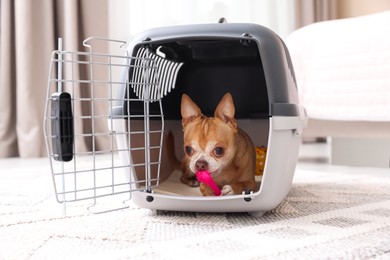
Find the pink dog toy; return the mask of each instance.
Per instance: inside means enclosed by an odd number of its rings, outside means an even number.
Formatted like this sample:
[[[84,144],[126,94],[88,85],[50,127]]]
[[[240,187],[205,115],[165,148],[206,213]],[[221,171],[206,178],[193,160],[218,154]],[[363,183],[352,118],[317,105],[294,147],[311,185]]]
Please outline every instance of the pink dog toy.
[[[210,175],[211,174],[207,171],[200,171],[196,173],[196,177],[198,181],[205,184],[211,188],[214,192],[214,195],[219,196],[221,195],[221,191],[216,184]]]

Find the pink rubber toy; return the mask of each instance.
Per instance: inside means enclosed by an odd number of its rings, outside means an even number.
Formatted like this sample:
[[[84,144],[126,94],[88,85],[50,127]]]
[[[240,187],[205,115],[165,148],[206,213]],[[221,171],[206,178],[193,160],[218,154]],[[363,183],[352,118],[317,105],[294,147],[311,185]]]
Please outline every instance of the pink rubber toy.
[[[200,171],[196,173],[196,177],[198,181],[205,184],[211,188],[216,196],[220,196],[221,195],[221,191],[216,184],[210,175],[211,174],[207,171]]]

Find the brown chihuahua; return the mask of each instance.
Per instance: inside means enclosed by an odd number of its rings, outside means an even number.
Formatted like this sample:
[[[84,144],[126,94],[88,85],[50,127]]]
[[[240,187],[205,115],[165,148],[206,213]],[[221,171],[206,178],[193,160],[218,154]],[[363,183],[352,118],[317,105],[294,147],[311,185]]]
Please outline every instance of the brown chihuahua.
[[[184,148],[185,156],[181,163],[181,169],[182,173],[181,180],[184,184],[191,186],[198,186],[199,182],[196,180],[195,173],[199,171],[208,171],[215,182],[221,190],[222,195],[235,194],[240,194],[244,191],[248,190],[255,191],[256,187],[255,178],[255,147],[248,135],[238,127],[235,118],[235,108],[231,94],[227,92],[221,100],[214,113],[214,117],[208,117],[204,116],[198,106],[193,102],[189,96],[183,93],[181,104],[182,123],[184,134]],[[200,189],[204,196],[214,196],[213,190],[201,182]],[[179,165],[172,149],[168,149],[170,161],[176,161],[175,165]],[[173,143],[173,137],[170,133],[168,137]]]

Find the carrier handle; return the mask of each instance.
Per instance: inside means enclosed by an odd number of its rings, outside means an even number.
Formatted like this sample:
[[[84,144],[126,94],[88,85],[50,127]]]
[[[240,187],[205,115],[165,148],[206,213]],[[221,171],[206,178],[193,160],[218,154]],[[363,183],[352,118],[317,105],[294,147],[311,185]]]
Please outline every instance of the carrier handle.
[[[113,39],[102,37],[93,36],[86,38],[83,42],[83,46],[87,47],[87,48],[91,49],[92,46],[91,45],[89,42],[94,41],[94,40],[110,42],[119,43],[121,44],[120,47],[121,48],[127,44],[127,42],[126,41]]]
[[[57,92],[52,95],[51,100],[51,120],[52,144],[53,152],[54,156],[54,160],[68,162],[73,159],[73,146],[74,140],[73,123],[73,119],[71,99],[71,95],[66,92]]]

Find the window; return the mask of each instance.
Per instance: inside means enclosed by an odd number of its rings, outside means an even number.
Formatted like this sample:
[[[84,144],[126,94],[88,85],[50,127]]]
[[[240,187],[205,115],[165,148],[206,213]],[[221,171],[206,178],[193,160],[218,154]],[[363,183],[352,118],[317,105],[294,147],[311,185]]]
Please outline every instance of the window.
[[[284,39],[294,28],[293,16],[294,14],[294,1],[278,0],[171,0],[117,0],[109,2],[110,20],[110,37],[129,41],[135,35],[147,29],[158,27],[187,24],[208,23],[213,23],[218,22],[219,18],[224,17],[231,23],[254,23],[266,26],[274,31]]]

